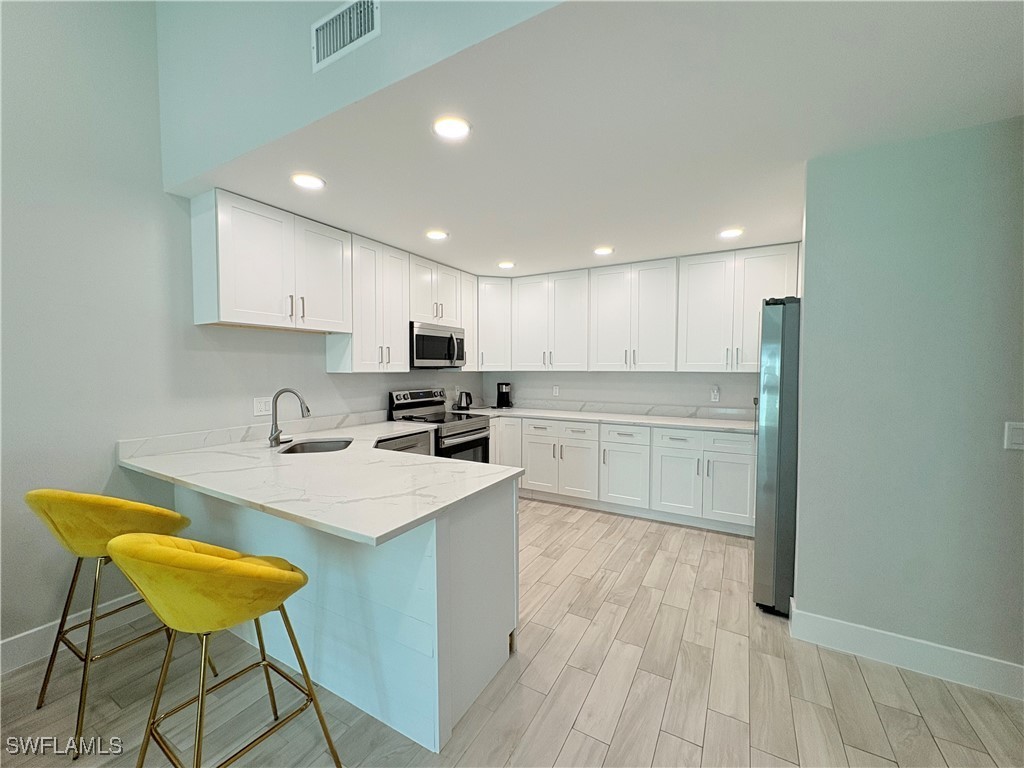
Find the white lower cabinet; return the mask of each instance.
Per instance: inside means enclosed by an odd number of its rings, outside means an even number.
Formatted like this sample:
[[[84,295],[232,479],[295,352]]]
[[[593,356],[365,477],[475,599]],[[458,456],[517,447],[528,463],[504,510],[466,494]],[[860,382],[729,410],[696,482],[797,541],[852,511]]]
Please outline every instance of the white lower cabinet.
[[[648,509],[650,497],[650,472],[651,450],[649,444],[641,445],[605,442],[601,441],[600,491],[599,500]]]
[[[522,454],[522,422],[521,418],[505,417],[498,417],[491,420],[491,463],[514,467],[523,467]]]
[[[559,440],[558,493],[579,498],[598,499],[599,481],[598,442],[591,440],[563,438]]]
[[[528,434],[523,437],[522,446],[523,467],[525,471],[522,484],[523,488],[551,493],[558,493],[558,459],[557,454],[558,442],[557,438]]]
[[[710,519],[744,525],[754,525],[755,477],[755,456],[732,453],[704,452],[705,465],[703,488],[703,517]]]
[[[651,508],[658,511],[695,516],[702,516],[703,481],[702,474],[703,453],[701,450],[654,447],[652,453]]]

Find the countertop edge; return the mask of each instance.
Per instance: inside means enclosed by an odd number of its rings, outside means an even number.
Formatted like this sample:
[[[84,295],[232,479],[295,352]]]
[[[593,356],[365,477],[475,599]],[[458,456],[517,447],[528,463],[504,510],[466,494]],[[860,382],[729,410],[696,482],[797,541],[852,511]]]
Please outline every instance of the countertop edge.
[[[730,426],[727,419],[705,419],[694,417],[651,416],[636,414],[597,414],[585,412],[565,411],[545,411],[544,409],[514,408],[498,409],[492,408],[470,409],[470,412],[485,414],[493,418],[504,416],[515,418],[532,418],[565,421],[578,421],[602,424],[620,424],[632,426],[643,426],[747,434],[755,434],[756,426],[753,422],[737,419],[737,426]],[[709,424],[705,422],[720,422],[715,424]]]

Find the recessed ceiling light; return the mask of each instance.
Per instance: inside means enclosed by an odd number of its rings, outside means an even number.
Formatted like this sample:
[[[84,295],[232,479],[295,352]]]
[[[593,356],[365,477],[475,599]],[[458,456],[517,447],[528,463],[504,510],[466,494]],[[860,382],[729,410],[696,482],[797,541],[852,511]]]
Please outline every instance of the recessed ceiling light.
[[[718,236],[722,239],[733,239],[738,237],[742,235],[745,229],[742,228],[729,228],[721,231]]]
[[[321,190],[327,185],[324,179],[315,175],[307,173],[294,173],[291,177],[292,182],[296,185],[304,189],[311,190]]]
[[[594,249],[593,253],[598,256],[606,256],[610,255],[614,252],[614,248],[610,246],[600,246]]]
[[[434,133],[440,138],[451,141],[461,141],[468,137],[471,128],[469,123],[465,119],[454,116],[443,116],[438,118],[434,121],[433,128]]]
[[[506,270],[515,268],[515,263],[510,261],[503,261],[496,264],[500,269],[504,269]]]
[[[445,240],[449,237],[449,233],[442,230],[434,229],[426,232],[426,238],[436,241],[441,241]]]

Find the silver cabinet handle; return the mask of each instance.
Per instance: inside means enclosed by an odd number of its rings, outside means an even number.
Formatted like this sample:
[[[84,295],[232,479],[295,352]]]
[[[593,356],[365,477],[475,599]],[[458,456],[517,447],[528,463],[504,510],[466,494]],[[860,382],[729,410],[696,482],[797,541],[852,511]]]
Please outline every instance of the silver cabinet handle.
[[[383,363],[383,347],[379,345],[378,350],[378,362],[379,364]]]
[[[586,429],[569,428],[568,431],[575,433],[586,433]]]
[[[548,354],[548,363],[549,365],[553,365],[553,351],[549,351]]]
[[[443,303],[440,303],[440,317],[443,318],[444,316],[444,307]]]
[[[602,454],[602,464],[607,464],[607,449],[603,449]]]
[[[710,459],[707,463],[706,468],[706,476],[710,478],[712,473],[711,470],[712,465],[712,461]]]
[[[547,426],[535,425],[531,425],[531,428],[537,430],[547,430],[550,428]]]
[[[637,433],[616,431],[615,434],[619,436],[628,437],[635,437]]]
[[[484,363],[484,354],[481,350],[480,355],[480,366],[483,367]]]
[[[740,356],[740,347],[736,347],[735,352],[734,363],[737,368],[740,364],[741,357]]]
[[[628,353],[628,349],[624,349],[624,363],[628,368],[629,360]]]
[[[542,365],[546,365],[547,363],[547,358],[546,360],[547,353],[546,351],[542,351]]]
[[[553,459],[557,458],[556,450],[556,446],[553,442],[552,447],[552,451]]]
[[[306,305],[305,296],[300,297],[301,309],[301,319],[305,319],[306,313]]]
[[[633,366],[635,367],[637,364],[637,351],[635,348],[633,351]]]
[[[687,438],[679,437],[667,436],[666,440],[667,439],[671,441],[676,441],[687,442],[691,439]]]
[[[700,476],[701,472],[701,460],[699,457],[697,463],[696,472],[697,476]]]
[[[725,366],[727,370],[729,369],[730,351],[728,347],[725,348],[726,356]]]
[[[438,317],[438,303],[434,301],[433,306],[433,317],[436,318]]]
[[[386,346],[386,363],[390,364],[391,360],[390,351],[390,346]]]
[[[560,445],[559,450],[559,456],[560,460],[564,460],[564,445]]]
[[[295,307],[294,294],[289,294],[290,308],[289,313],[289,317],[294,319]]]

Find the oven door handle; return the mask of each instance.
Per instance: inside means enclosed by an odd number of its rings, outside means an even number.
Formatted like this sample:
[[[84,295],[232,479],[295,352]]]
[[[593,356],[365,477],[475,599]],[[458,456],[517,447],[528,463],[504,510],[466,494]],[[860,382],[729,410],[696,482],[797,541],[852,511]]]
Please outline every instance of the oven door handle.
[[[447,438],[441,438],[441,448],[445,448],[465,443],[488,438],[489,436],[489,430],[486,431],[473,433],[467,436],[463,436]]]

